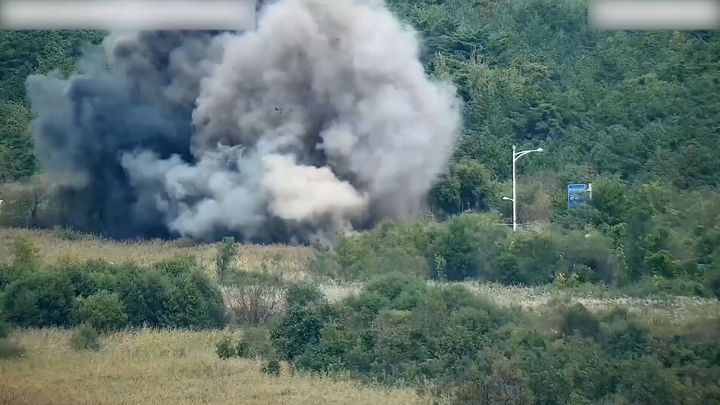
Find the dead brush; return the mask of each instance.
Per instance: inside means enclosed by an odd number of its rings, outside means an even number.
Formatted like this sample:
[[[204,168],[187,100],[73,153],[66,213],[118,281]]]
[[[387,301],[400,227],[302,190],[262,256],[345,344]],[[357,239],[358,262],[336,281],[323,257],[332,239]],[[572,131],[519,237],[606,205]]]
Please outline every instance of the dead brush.
[[[269,319],[278,314],[284,309],[284,288],[278,285],[260,284],[247,284],[239,286],[221,286],[220,289],[222,294],[226,309],[230,316],[229,322],[256,326],[266,323]]]

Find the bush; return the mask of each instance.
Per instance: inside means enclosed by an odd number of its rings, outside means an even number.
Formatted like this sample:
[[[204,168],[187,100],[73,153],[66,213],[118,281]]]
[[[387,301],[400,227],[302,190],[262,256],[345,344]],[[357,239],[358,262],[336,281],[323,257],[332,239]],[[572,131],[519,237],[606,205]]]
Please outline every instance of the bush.
[[[265,328],[246,328],[241,339],[236,346],[236,350],[239,357],[247,358],[260,357],[272,357],[275,355],[270,336],[270,331]]]
[[[37,272],[24,272],[20,278],[10,284],[0,298],[0,305],[10,322],[22,327],[67,326],[70,322],[72,312],[74,293],[73,287],[67,275],[59,272],[39,271]]]
[[[74,320],[79,324],[87,323],[100,332],[105,332],[119,329],[123,327],[127,324],[128,318],[125,312],[124,304],[120,300],[117,294],[102,291],[86,298],[80,298],[76,299]]]
[[[261,371],[266,374],[274,376],[279,376],[281,371],[281,366],[279,361],[274,359],[264,361],[261,367]]]
[[[321,291],[315,285],[308,283],[295,283],[287,287],[286,294],[286,301],[288,306],[308,306],[324,302],[325,298]]]
[[[31,269],[36,269],[40,264],[39,251],[27,237],[23,236],[18,236],[15,241],[13,266],[18,268]]]
[[[197,328],[220,328],[224,323],[224,308],[222,296],[216,285],[206,276],[198,270],[194,270],[189,274],[177,277],[171,278],[172,289],[170,289],[169,306],[166,318],[172,327]]]
[[[720,299],[720,264],[718,264],[718,270],[711,271],[706,277],[705,285],[708,291],[713,294],[716,298]]]
[[[241,338],[238,342],[236,346],[235,352],[238,357],[243,358],[249,358],[251,357],[250,352],[250,347],[248,341],[243,338]]]
[[[391,272],[404,272],[425,278],[429,273],[429,269],[425,255],[428,249],[429,237],[429,225],[426,221],[419,219],[400,222],[384,222],[370,231],[355,235],[339,235],[338,239],[333,250],[328,252],[318,251],[312,266],[312,270],[326,276],[346,281],[366,280],[374,276]]]
[[[426,285],[425,281],[412,276],[400,273],[392,273],[376,277],[370,280],[365,288],[364,293],[370,295],[375,294],[388,300],[389,307],[387,308],[401,310],[414,308],[423,296],[426,290]]]
[[[70,343],[72,348],[76,350],[87,350],[98,351],[100,348],[98,331],[89,324],[82,324],[76,328],[71,337]]]
[[[129,324],[137,326],[146,325],[160,327],[212,328],[223,326],[224,321],[224,308],[221,295],[216,285],[210,281],[208,277],[195,268],[194,259],[178,258],[161,262],[149,269],[131,265],[122,265],[117,268],[118,277],[114,282],[118,294],[125,306]]]
[[[231,276],[226,274],[225,281],[226,286],[222,287],[224,299],[234,321],[256,326],[266,322],[281,310],[283,300],[284,284],[280,276],[270,273],[233,272]]]
[[[229,336],[224,336],[216,343],[216,353],[220,359],[227,359],[233,357],[236,353],[232,340]]]
[[[232,237],[225,237],[218,248],[216,259],[216,267],[219,279],[220,278],[221,280],[233,264],[234,261],[237,254],[237,247],[235,243],[235,239]]]
[[[5,338],[9,336],[11,332],[11,327],[7,322],[0,318],[0,339]]]
[[[0,297],[0,309],[6,313],[8,321],[22,327],[68,326],[81,322],[89,322],[101,331],[111,330],[127,326],[180,327],[187,328],[215,328],[224,325],[224,308],[222,296],[217,286],[197,268],[194,258],[181,257],[160,262],[152,267],[143,267],[132,264],[113,265],[100,260],[94,260],[81,263],[71,261],[62,263],[51,270],[24,270],[13,267],[8,271],[3,271],[0,282],[7,285]]]
[[[600,321],[581,304],[576,304],[564,312],[561,316],[561,322],[560,329],[563,335],[567,337],[577,334],[583,337],[587,337],[595,339],[599,338],[600,328]]]
[[[12,341],[5,339],[0,339],[0,359],[7,359],[20,357],[24,355],[25,351],[24,347]]]
[[[654,252],[645,257],[644,264],[645,269],[651,274],[656,274],[665,277],[674,277],[680,270],[679,265],[670,252],[666,250],[659,250],[661,251]]]
[[[500,264],[497,268],[500,274],[494,274],[493,278],[506,284],[538,285],[551,282],[556,271],[562,269],[562,260],[560,243],[557,236],[549,231],[530,231],[515,233],[499,255]]]
[[[333,316],[333,312],[324,297],[313,285],[299,284],[288,287],[287,302],[287,310],[284,316],[280,321],[271,331],[271,339],[281,359],[290,360],[302,354],[320,341],[320,331]]]
[[[504,240],[508,234],[508,230],[496,224],[501,221],[497,215],[464,213],[450,218],[446,224],[432,230],[431,237],[430,249],[427,253],[428,257],[432,262],[432,266],[435,271],[434,276],[437,278],[456,281],[474,277],[486,277],[487,273],[494,267],[497,261],[497,251],[496,244]]]

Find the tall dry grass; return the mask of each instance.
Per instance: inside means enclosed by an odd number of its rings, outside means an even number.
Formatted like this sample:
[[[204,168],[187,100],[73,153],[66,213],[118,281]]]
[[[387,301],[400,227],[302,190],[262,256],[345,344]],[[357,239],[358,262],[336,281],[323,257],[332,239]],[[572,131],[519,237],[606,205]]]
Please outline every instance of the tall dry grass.
[[[145,330],[120,332],[101,339],[102,349],[98,352],[77,352],[71,349],[69,343],[71,331],[45,329],[16,331],[12,338],[26,347],[25,358],[10,360],[0,360],[0,404],[213,404],[411,404],[421,402],[413,390],[363,386],[347,380],[300,374],[290,375],[285,369],[279,378],[261,373],[258,361],[235,358],[221,361],[215,353],[214,344],[223,332],[217,331],[196,332],[163,330]]]
[[[30,239],[38,249],[42,260],[47,263],[54,263],[61,259],[69,257],[76,259],[103,259],[115,263],[130,261],[143,265],[148,265],[163,259],[188,254],[195,256],[203,268],[211,274],[215,273],[215,261],[218,243],[195,243],[185,240],[172,240],[116,241],[89,235],[83,236],[82,240],[68,240],[58,237],[54,231],[5,228],[0,227],[0,262],[7,263],[12,261],[15,238],[21,235]],[[306,276],[305,272],[315,253],[311,247],[284,245],[266,245],[238,244],[237,268],[249,271],[270,271],[277,272],[290,279],[302,279]]]

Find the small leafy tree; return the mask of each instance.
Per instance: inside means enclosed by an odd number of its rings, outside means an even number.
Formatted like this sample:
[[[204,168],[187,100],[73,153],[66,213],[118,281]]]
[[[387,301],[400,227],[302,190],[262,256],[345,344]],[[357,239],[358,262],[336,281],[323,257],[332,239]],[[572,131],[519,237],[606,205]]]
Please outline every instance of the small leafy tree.
[[[223,336],[216,344],[216,352],[220,359],[227,359],[236,355],[236,351],[233,345],[232,339],[228,336]]]
[[[234,237],[227,237],[222,240],[220,247],[219,246],[216,258],[216,265],[218,276],[221,280],[227,271],[232,265],[237,253],[237,248]]]
[[[15,241],[13,267],[30,268],[35,268],[40,264],[39,251],[34,245],[31,240],[24,236],[18,236]]]

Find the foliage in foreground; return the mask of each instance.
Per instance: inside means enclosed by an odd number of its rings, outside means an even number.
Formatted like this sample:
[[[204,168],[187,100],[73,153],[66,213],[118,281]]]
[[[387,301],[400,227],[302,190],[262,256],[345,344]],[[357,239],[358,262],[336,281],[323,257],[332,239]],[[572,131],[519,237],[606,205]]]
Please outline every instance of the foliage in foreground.
[[[192,257],[181,257],[163,261],[149,267],[140,266],[129,263],[116,265],[100,260],[92,260],[84,262],[64,261],[49,267],[39,263],[31,245],[24,241],[18,243],[14,264],[0,269],[0,309],[11,323],[21,327],[71,326],[86,323],[103,332],[131,326],[198,328],[216,328],[224,325],[224,306],[218,287],[199,269]]]
[[[559,302],[538,316],[518,310],[503,309],[459,286],[431,285],[407,275],[391,274],[372,281],[358,294],[332,305],[310,290],[289,295],[287,313],[271,334],[278,356],[302,370],[349,373],[364,381],[376,381],[391,385],[413,385],[439,395],[450,395],[459,403],[526,403],[543,404],[566,403],[606,403],[672,404],[682,402],[690,404],[715,403],[720,400],[720,344],[717,339],[720,324],[700,325],[681,333],[654,330],[621,308],[593,314],[580,305],[569,307]]]

